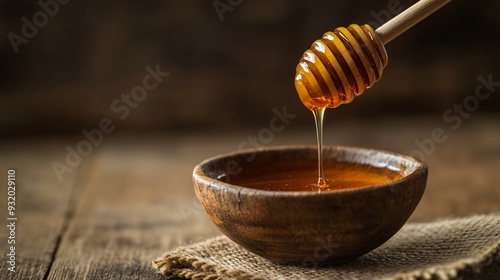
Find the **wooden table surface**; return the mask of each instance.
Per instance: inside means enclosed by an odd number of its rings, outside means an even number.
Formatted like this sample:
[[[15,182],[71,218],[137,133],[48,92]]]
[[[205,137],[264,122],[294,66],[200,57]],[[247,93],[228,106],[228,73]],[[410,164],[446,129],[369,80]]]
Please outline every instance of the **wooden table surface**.
[[[239,144],[250,136],[258,134],[260,128],[249,128],[234,133],[222,132],[191,134],[178,134],[168,132],[164,134],[126,135],[117,132],[105,136],[103,142],[97,146],[59,181],[52,168],[53,161],[64,163],[67,154],[66,146],[74,147],[84,139],[84,135],[68,138],[61,137],[6,140],[0,141],[0,171],[1,199],[0,219],[7,225],[7,170],[16,170],[16,273],[9,273],[6,258],[8,250],[6,225],[2,226],[0,241],[0,279],[161,279],[151,267],[151,260],[167,250],[220,234],[197,203],[191,183],[191,171],[196,164],[207,157],[236,150]],[[473,116],[455,131],[439,118],[421,119],[378,120],[367,123],[353,123],[345,122],[326,126],[325,143],[379,148],[408,154],[417,148],[415,141],[430,137],[433,130],[441,126],[448,137],[443,143],[435,143],[435,151],[426,158],[430,171],[426,193],[410,221],[425,221],[454,216],[462,216],[478,213],[500,212],[500,117]],[[294,144],[315,144],[314,129],[295,129],[292,125],[282,132],[276,133],[271,145]]]

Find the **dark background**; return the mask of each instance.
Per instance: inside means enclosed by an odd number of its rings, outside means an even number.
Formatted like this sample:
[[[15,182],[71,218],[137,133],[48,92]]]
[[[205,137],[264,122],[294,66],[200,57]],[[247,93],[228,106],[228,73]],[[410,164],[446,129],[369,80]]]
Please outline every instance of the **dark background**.
[[[266,1],[262,0],[244,1],[222,14],[222,22],[213,1],[72,1],[59,7],[59,11],[25,44],[20,44],[16,55],[7,35],[11,33],[22,35],[23,16],[33,23],[33,15],[42,9],[36,1],[13,0],[0,3],[0,134],[4,137],[17,137],[70,134],[97,127],[103,117],[111,118],[121,132],[167,132],[183,130],[221,131],[266,126],[272,115],[272,109],[287,106],[288,111],[299,116],[293,126],[312,126],[312,117],[300,102],[293,85],[295,67],[302,53],[326,31],[353,23],[383,22],[389,6],[407,8],[416,1]],[[492,0],[470,1],[454,1],[404,34],[388,44],[389,64],[381,81],[350,105],[344,105],[327,113],[327,121],[340,122],[346,119],[368,119],[414,115],[428,115],[438,118],[455,103],[461,103],[466,96],[473,94],[480,75],[500,81],[500,16],[500,2]],[[154,90],[123,121],[109,109],[113,101],[142,82],[146,66],[157,66],[171,75]],[[498,97],[496,92],[479,106],[479,114],[498,114]]]
[[[314,145],[316,141],[312,115],[301,103],[294,88],[295,68],[303,52],[326,31],[353,23],[383,22],[397,10],[411,6],[415,0],[338,1],[243,0],[220,18],[211,0],[143,1],[72,1],[59,7],[59,11],[15,52],[8,37],[22,36],[23,20],[33,21],[34,15],[43,15],[38,0],[2,0],[0,6],[0,221],[7,218],[7,174],[10,169],[16,170],[17,266],[13,279],[160,279],[151,267],[151,260],[168,250],[220,234],[197,201],[192,184],[193,167],[207,158],[243,148],[271,145]],[[470,114],[450,123],[442,117],[444,113],[474,96],[480,75],[500,82],[500,0],[467,1],[455,0],[388,44],[389,63],[380,81],[352,103],[326,112],[324,143],[328,145],[347,145],[387,150],[423,159],[430,169],[426,192],[409,222],[425,222],[438,219],[500,212],[500,116],[499,112],[500,86]],[[110,109],[111,104],[141,84],[147,67],[156,67],[171,74],[122,120]],[[278,133],[272,133],[270,122],[284,106],[296,117]],[[0,233],[0,279],[7,279],[7,231],[3,223]],[[115,125],[115,131],[104,136],[98,125],[107,118]],[[241,0],[214,0],[223,3],[237,3]]]

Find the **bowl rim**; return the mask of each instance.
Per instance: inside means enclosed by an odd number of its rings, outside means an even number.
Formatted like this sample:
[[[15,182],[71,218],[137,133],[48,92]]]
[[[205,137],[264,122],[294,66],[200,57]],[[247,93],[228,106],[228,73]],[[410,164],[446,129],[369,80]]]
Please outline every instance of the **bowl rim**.
[[[352,146],[336,145],[324,145],[323,149],[336,149],[340,151],[345,150],[360,152],[374,152],[393,156],[403,159],[416,165],[415,169],[409,174],[399,179],[382,184],[356,188],[342,189],[338,190],[317,192],[303,191],[273,191],[250,188],[229,183],[211,177],[205,174],[201,169],[207,164],[227,158],[243,155],[248,155],[261,152],[271,152],[299,150],[309,150],[313,149],[317,151],[317,145],[281,145],[279,146],[268,146],[229,152],[214,156],[204,160],[194,167],[192,175],[194,181],[200,181],[206,186],[215,187],[226,191],[238,193],[238,195],[247,194],[270,197],[294,197],[325,196],[357,193],[370,191],[383,188],[388,188],[405,182],[414,180],[419,176],[428,174],[428,167],[426,163],[413,157],[393,152],[377,149]],[[421,187],[425,188],[426,183]]]

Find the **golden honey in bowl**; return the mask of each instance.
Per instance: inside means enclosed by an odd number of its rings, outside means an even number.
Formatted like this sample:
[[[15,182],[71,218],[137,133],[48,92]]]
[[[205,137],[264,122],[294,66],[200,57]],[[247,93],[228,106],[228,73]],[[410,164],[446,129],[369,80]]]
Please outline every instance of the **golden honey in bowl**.
[[[325,185],[320,186],[316,183],[318,174],[315,163],[311,161],[287,161],[273,163],[266,165],[247,166],[243,172],[237,176],[231,177],[231,184],[256,189],[270,191],[309,191],[314,192],[331,191],[358,188],[383,184],[395,181],[403,177],[400,172],[384,167],[383,168],[365,164],[342,162],[336,162],[326,161],[324,167],[325,181]]]

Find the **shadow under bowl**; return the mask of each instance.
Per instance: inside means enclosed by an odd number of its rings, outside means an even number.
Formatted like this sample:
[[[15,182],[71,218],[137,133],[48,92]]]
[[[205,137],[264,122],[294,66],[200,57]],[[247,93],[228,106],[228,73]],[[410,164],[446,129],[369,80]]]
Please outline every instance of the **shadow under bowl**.
[[[247,250],[274,262],[304,265],[329,265],[350,261],[380,246],[392,237],[406,222],[418,204],[424,192],[427,179],[427,166],[422,162],[410,157],[384,151],[351,147],[333,146],[324,146],[324,159],[326,163],[339,162],[397,170],[400,176],[383,184],[357,188],[320,192],[293,191],[289,192],[259,190],[230,184],[231,177],[244,175],[246,169],[273,164],[277,162],[309,161],[312,166],[317,166],[317,146],[284,146],[242,151],[215,157],[204,161],[195,167],[193,174],[195,190],[198,199],[213,222],[226,236]]]

